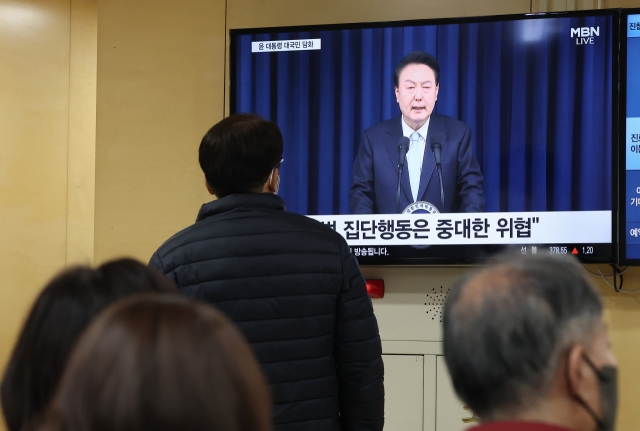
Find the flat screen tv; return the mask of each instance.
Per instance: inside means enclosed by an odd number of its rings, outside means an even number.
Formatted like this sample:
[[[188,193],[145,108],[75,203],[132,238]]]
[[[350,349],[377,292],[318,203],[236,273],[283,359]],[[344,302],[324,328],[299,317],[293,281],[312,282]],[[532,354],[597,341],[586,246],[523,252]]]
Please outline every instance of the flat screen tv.
[[[230,30],[230,112],[255,113],[278,124],[283,133],[284,147],[280,191],[288,210],[315,218],[343,235],[361,264],[464,264],[478,262],[508,246],[524,254],[574,254],[584,262],[616,262],[617,159],[618,69],[620,10],[582,12],[234,30]]]
[[[622,26],[621,51],[620,59],[621,91],[621,145],[625,146],[622,155],[622,164],[625,173],[620,178],[621,205],[620,210],[620,263],[630,265],[640,265],[640,9],[634,10],[625,10],[621,19]]]

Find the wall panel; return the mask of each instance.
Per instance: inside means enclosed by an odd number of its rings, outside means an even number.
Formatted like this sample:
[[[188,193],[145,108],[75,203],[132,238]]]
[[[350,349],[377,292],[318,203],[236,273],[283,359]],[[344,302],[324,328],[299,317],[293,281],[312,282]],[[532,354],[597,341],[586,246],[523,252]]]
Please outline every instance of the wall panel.
[[[532,12],[548,12],[574,10],[605,9],[608,8],[635,8],[640,7],[640,0],[532,0]]]
[[[69,82],[69,126],[67,228],[67,264],[90,264],[93,260],[94,236],[95,170],[96,91],[97,47],[97,0],[71,0],[70,59]]]
[[[184,2],[170,0],[134,2],[123,0],[110,0],[100,3],[98,14],[98,65],[96,156],[95,258],[97,262],[123,255],[132,255],[147,261],[159,245],[171,235],[194,221],[200,205],[210,199],[204,187],[204,179],[197,163],[197,150],[202,135],[223,116],[225,5],[223,1],[196,0]]]
[[[67,177],[68,165],[71,7],[69,0],[0,1],[0,123],[0,272],[2,279],[0,286],[0,371],[3,371],[25,317],[42,286],[53,274],[61,270],[66,263],[67,231]],[[5,429],[4,421],[0,421],[0,431]]]
[[[276,1],[254,0],[228,0],[227,24],[229,28],[242,28],[337,23],[363,22],[469,16],[526,13],[530,10],[530,0],[489,0],[484,1],[452,0],[445,2],[430,0],[404,0],[400,1],[388,0],[351,0],[347,2],[337,0],[317,1],[282,0]]]
[[[0,286],[0,369],[3,369],[25,315],[34,297],[44,282],[65,265],[67,196],[67,147],[68,141],[70,4],[69,0],[27,0],[0,2],[0,166],[0,272],[2,279]]]

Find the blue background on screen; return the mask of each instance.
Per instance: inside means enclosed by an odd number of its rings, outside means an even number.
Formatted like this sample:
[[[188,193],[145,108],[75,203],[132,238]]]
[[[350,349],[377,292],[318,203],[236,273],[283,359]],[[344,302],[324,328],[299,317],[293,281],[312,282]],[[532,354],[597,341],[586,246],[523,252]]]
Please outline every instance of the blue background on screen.
[[[612,19],[607,16],[593,17],[527,19],[510,21],[385,28],[241,35],[236,38],[235,92],[236,112],[254,112],[277,123],[283,132],[285,149],[280,195],[285,199],[288,210],[304,214],[348,214],[352,165],[363,131],[381,121],[401,115],[394,96],[393,73],[396,64],[411,50],[423,50],[436,55],[441,67],[440,89],[435,112],[460,119],[472,127],[474,152],[483,172],[487,211],[611,210],[612,184],[612,115]],[[322,50],[272,53],[251,53],[251,41],[322,38]],[[599,26],[600,32],[592,45],[577,45],[570,28]]]

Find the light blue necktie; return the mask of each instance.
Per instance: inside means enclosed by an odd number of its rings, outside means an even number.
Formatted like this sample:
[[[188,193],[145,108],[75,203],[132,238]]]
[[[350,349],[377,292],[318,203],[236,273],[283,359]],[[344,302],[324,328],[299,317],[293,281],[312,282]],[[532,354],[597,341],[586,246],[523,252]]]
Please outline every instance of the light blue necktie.
[[[413,199],[414,203],[417,199],[420,181],[421,170],[420,149],[420,145],[419,145],[421,137],[417,131],[410,136],[410,147],[407,153],[407,159],[408,171]]]

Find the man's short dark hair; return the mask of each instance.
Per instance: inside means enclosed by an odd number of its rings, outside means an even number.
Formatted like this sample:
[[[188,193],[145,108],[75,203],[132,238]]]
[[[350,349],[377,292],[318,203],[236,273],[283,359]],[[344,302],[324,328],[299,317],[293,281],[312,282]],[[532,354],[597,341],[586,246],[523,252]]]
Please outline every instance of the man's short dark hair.
[[[459,281],[452,288],[446,300],[444,314],[444,351],[447,364],[457,394],[475,413],[489,421],[501,414],[512,414],[532,405],[546,396],[552,385],[560,355],[573,344],[581,343],[588,347],[596,328],[601,322],[602,304],[598,294],[585,276],[584,270],[573,257],[538,256],[503,258],[494,265]]]
[[[436,85],[440,84],[439,83],[440,67],[435,57],[427,52],[419,51],[412,51],[399,62],[394,71],[394,84],[397,89],[399,86],[399,78],[402,71],[405,67],[411,64],[424,64],[433,70],[435,77]]]
[[[277,125],[256,115],[248,114],[235,114],[224,119],[212,127],[204,136],[199,147],[199,162],[208,183],[218,197],[236,193],[252,193],[261,191],[271,172],[281,161],[283,150],[283,140],[281,132]]]

